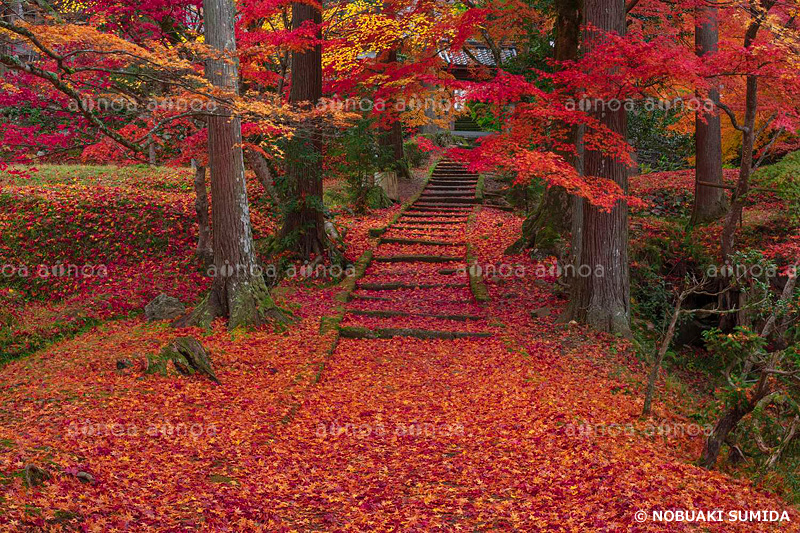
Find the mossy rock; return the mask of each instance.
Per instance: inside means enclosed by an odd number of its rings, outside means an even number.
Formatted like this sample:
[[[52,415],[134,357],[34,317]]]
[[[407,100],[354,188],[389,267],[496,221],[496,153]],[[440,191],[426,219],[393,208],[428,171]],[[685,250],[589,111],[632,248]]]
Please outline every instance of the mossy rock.
[[[189,376],[199,373],[207,377],[212,381],[218,384],[220,383],[214,372],[210,357],[200,342],[191,337],[181,337],[171,342],[163,348],[158,356],[148,356],[147,374],[159,373],[165,376],[172,374],[173,370],[181,375]]]

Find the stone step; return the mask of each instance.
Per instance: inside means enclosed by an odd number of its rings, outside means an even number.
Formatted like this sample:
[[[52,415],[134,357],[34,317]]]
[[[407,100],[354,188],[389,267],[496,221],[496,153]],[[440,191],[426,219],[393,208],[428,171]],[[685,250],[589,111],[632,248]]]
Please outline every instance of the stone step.
[[[474,202],[475,198],[475,194],[468,195],[461,193],[454,194],[434,193],[428,194],[424,194],[415,202],[414,206],[417,206],[421,204],[440,203],[444,203],[469,204]]]
[[[441,228],[418,226],[411,226],[397,225],[390,228],[400,231],[407,231],[412,233],[417,232],[441,232],[445,234],[450,234],[454,232],[454,229],[450,228]]]
[[[474,200],[474,194],[467,194],[456,192],[451,193],[453,194],[434,192],[436,193],[424,193],[419,197],[418,202],[421,200],[433,200],[438,199],[448,201],[459,198],[466,200]]]
[[[375,311],[365,310],[348,310],[349,314],[360,316],[365,316],[381,318],[406,317],[414,317],[447,320],[468,322],[469,321],[485,320],[485,317],[474,315],[450,314],[418,313],[413,313],[404,311],[388,310],[379,310]]]
[[[465,224],[465,220],[444,221],[440,220],[426,220],[418,219],[412,216],[412,220],[404,221],[399,222],[405,224],[416,224],[428,226],[462,226]],[[461,228],[451,227],[451,229],[459,229]]]
[[[410,214],[434,215],[438,213],[453,217],[459,217],[468,216],[471,212],[471,210],[463,210],[459,211],[453,210],[455,207],[465,205],[472,205],[470,204],[432,202],[430,203],[422,203],[417,205],[423,208],[427,208],[427,211],[414,211]]]
[[[454,182],[440,181],[430,181],[427,188],[461,188],[475,190],[477,189],[477,182],[452,181]]]
[[[382,238],[379,244],[399,244],[418,245],[441,246],[463,246],[465,243],[430,240],[419,239],[401,238]]]
[[[395,283],[389,282],[391,283],[358,283],[356,287],[358,290],[371,291],[385,291],[408,290],[425,289],[448,288],[465,288],[469,286],[467,283],[422,283],[408,284],[399,282]]]
[[[420,208],[430,209],[431,207],[438,206],[448,208],[450,212],[456,212],[459,208],[465,213],[469,213],[474,203],[475,197],[461,196],[445,196],[438,195],[434,196],[421,196],[408,210]]]
[[[461,208],[459,203],[459,207],[451,207],[439,208],[427,206],[424,204],[421,205],[412,207],[407,210],[410,212],[431,212],[454,213],[458,214],[461,213],[469,213],[471,210],[471,208]]]
[[[355,327],[340,327],[340,334],[342,338],[351,339],[388,339],[396,337],[408,337],[422,339],[440,339],[449,340],[475,338],[487,338],[492,337],[493,333],[487,332],[442,331],[408,328],[382,328],[374,329]]]
[[[463,261],[463,257],[428,255],[398,255],[394,256],[381,256],[372,258],[374,262],[383,263],[411,263],[415,262],[432,263],[446,263]]]
[[[475,189],[469,188],[445,187],[433,187],[435,188],[428,187],[422,191],[422,197],[427,196],[434,196],[438,195],[445,196],[461,195],[464,196],[474,196],[475,193]]]
[[[426,213],[418,213],[420,214],[406,212],[402,215],[401,219],[404,218],[445,218],[464,219],[468,218],[468,214],[448,214]],[[463,223],[463,221],[452,221],[458,223]]]
[[[458,187],[436,186],[428,186],[424,191],[425,193],[438,194],[453,194],[474,195],[477,190],[473,187],[474,188],[466,187]]]

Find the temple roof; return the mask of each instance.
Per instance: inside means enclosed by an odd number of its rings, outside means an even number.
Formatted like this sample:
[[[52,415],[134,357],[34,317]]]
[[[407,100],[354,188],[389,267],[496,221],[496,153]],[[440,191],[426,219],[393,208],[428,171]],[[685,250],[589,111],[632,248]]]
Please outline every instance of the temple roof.
[[[445,62],[454,67],[459,67],[466,68],[478,66],[472,58],[462,50],[454,51],[443,51],[438,54]],[[491,49],[485,46],[468,43],[469,52],[479,61],[481,66],[489,67],[493,68],[497,66]],[[511,58],[516,57],[518,51],[512,46],[504,46],[501,50],[501,57],[503,62]]]

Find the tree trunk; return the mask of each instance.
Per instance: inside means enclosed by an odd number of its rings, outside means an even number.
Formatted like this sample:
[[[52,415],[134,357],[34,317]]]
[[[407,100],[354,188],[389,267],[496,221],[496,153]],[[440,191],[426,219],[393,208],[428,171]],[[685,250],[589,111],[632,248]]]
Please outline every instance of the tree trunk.
[[[198,241],[196,251],[196,255],[204,260],[204,262],[210,263],[213,259],[213,253],[209,212],[208,192],[206,185],[206,166],[196,166],[195,170],[194,185],[196,197],[195,202],[195,207],[198,224]]]
[[[508,250],[515,253],[524,248],[534,248],[546,254],[554,254],[560,257],[563,255],[563,247],[558,246],[562,239],[571,233],[573,200],[563,187],[553,186],[546,189],[540,202],[532,216],[527,220],[523,229],[523,237]],[[554,61],[560,62],[578,59],[581,36],[580,30],[582,22],[584,0],[557,0],[555,4],[557,13],[556,26],[556,35],[554,47]],[[577,145],[578,130],[575,126],[571,132],[571,143]],[[573,162],[577,166],[577,160]]]
[[[744,205],[750,186],[750,178],[752,173],[754,142],[755,144],[755,126],[758,102],[758,77],[750,74],[747,79],[745,119],[743,125],[741,162],[737,184],[730,210],[726,218],[722,235],[721,252],[723,263],[734,252],[736,228],[742,217]]]
[[[263,154],[253,149],[247,149],[244,154],[246,164],[254,173],[266,192],[274,202],[281,203],[284,199],[275,185],[272,170],[269,163]]]
[[[288,248],[307,258],[313,255],[321,255],[329,246],[324,230],[323,195],[321,164],[322,141],[314,124],[308,122],[301,125],[287,152],[287,173],[290,190],[290,199],[281,235]],[[322,96],[322,57],[320,44],[308,49],[292,52],[290,103],[304,109],[312,109]],[[321,24],[322,16],[318,8],[302,3],[292,3],[292,28],[296,30],[308,20],[316,24]]]
[[[713,468],[716,463],[721,447],[730,433],[738,424],[743,417],[750,412],[749,404],[737,405],[727,411],[723,417],[718,421],[706,442],[700,462],[700,466],[707,469]]]
[[[727,410],[724,415],[720,418],[708,438],[704,447],[700,461],[700,466],[707,469],[711,469],[715,466],[722,444],[726,441],[729,435],[738,425],[742,418],[754,410],[756,406],[767,394],[769,390],[768,383],[768,375],[762,372],[758,383],[755,388],[752,397],[738,402]]]
[[[721,120],[717,109],[710,113],[705,113],[702,105],[696,113],[696,169],[695,202],[691,222],[696,225],[719,219],[727,210],[728,204],[724,189],[715,187],[703,186],[701,182],[711,183],[721,185],[723,181],[721,132]],[[718,8],[706,5],[696,7],[696,24],[695,43],[697,55],[701,57],[718,52],[719,31]],[[715,105],[719,103],[720,97],[716,79],[714,79],[708,97]]]
[[[391,155],[394,163],[393,168],[398,172],[398,176],[408,179],[411,177],[405,158],[402,125],[400,118],[395,110],[395,101],[386,102],[386,113],[391,114],[391,124],[389,129],[380,136],[380,141],[385,150]],[[394,49],[387,54],[385,62],[390,65],[398,62],[398,51]]]
[[[382,142],[391,154],[394,162],[393,168],[397,171],[398,175],[406,179],[410,179],[410,174],[405,157],[404,148],[404,141],[402,128],[402,124],[399,117],[395,117],[388,132],[382,138]]]
[[[271,318],[281,318],[281,314],[275,307],[265,283],[255,255],[244,172],[242,146],[241,123],[226,106],[219,106],[217,113],[208,117],[208,145],[213,213],[214,263],[212,273],[214,279],[210,293],[189,318],[189,324],[206,327],[217,317],[228,317],[230,328],[260,324]],[[234,28],[235,6],[233,0],[204,0],[204,13],[205,39],[210,47],[229,56],[235,54],[236,46]],[[210,58],[206,63],[206,76],[213,85],[228,91],[232,95],[236,94],[238,81],[237,62]]]
[[[650,373],[648,379],[642,416],[648,416],[651,412],[652,401],[655,391],[656,382],[667,351],[674,337],[677,324],[681,314],[681,310],[684,299],[683,293],[678,299],[668,328],[659,348],[657,355]]]
[[[609,213],[587,203],[584,207],[580,250],[581,258],[572,288],[572,293],[567,313],[568,318],[606,332],[630,335],[630,293],[628,251],[628,205],[620,201]],[[614,31],[623,36],[626,29],[626,11],[624,1],[585,0],[585,22],[603,31]],[[602,177],[615,181],[627,194],[628,188],[628,165],[600,153],[586,150],[584,161],[586,175]],[[598,119],[609,128],[623,137],[627,137],[627,112],[622,108],[618,111],[601,110],[595,112]],[[601,34],[591,31],[587,35],[586,46],[592,46],[592,42],[603,38]]]
[[[770,370],[774,370],[774,360],[767,368],[761,369],[759,379],[751,395],[741,400],[728,409],[716,425],[712,433],[707,440],[700,461],[700,465],[709,469],[715,465],[721,446],[726,441],[728,436],[736,427],[741,419],[755,409],[761,401],[765,399],[770,393]],[[769,341],[771,335],[776,333],[775,329],[779,311],[792,300],[798,279],[795,274],[791,274],[778,302],[770,316],[767,320],[760,334],[763,339]],[[747,377],[753,366],[752,361],[746,361],[743,377]],[[779,330],[779,334],[784,332]]]
[[[753,152],[755,141],[755,128],[758,105],[758,75],[750,74],[746,79],[745,114],[744,122],[739,128],[742,132],[742,148],[740,169],[736,189],[734,193],[731,208],[725,221],[722,236],[721,251],[723,262],[728,259],[734,248],[735,229],[742,217],[744,203],[750,187],[750,179],[753,169]],[[758,12],[750,23],[746,31],[743,44],[745,49],[749,49],[753,46],[766,14],[775,4],[775,0],[765,0],[761,5],[763,11]]]

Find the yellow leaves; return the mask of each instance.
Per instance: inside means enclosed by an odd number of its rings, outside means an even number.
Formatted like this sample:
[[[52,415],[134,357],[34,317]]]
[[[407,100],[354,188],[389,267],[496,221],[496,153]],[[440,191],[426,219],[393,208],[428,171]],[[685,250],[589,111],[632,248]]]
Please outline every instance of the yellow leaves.
[[[396,48],[402,39],[404,47],[413,50],[426,47],[435,36],[436,21],[428,18],[424,14],[415,13],[409,16],[389,16],[376,10],[374,5],[361,0],[343,5],[335,10],[327,10],[322,17],[330,24],[328,39],[334,40],[341,36],[343,42],[339,45],[326,49],[323,58],[323,67],[343,73],[357,69],[362,59]]]

